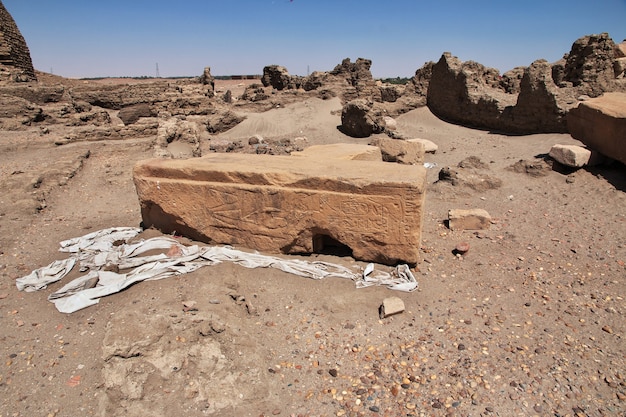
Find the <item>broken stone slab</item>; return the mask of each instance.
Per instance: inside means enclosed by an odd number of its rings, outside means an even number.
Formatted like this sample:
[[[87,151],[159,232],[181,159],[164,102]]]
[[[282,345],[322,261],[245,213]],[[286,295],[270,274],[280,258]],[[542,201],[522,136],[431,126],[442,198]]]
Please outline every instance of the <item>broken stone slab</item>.
[[[449,228],[452,230],[482,230],[489,229],[491,222],[491,218],[488,212],[483,209],[451,209],[448,213]]]
[[[589,148],[597,151],[606,156],[626,164],[626,93],[613,92],[579,103],[578,107],[572,109],[568,112],[567,119],[568,129],[572,137],[581,141]]]
[[[343,160],[379,161],[383,160],[380,148],[376,146],[341,143],[336,143],[338,144],[320,145],[314,145],[304,149],[303,151],[292,152],[291,155],[300,157],[302,156],[307,157],[314,156],[320,158],[329,158]]]
[[[401,139],[379,138],[381,137],[373,139],[370,143],[370,145],[377,146],[381,151],[383,161],[390,162],[396,162],[402,164],[407,164],[412,165],[423,164],[424,160],[424,144],[414,142],[410,142]]]
[[[431,141],[426,139],[419,138],[416,138],[412,139],[408,139],[407,142],[417,143],[421,143],[424,145],[424,149],[425,153],[436,153],[438,149],[438,145]]]
[[[591,157],[591,152],[589,149],[575,145],[566,145],[556,144],[550,149],[549,156],[561,164],[566,166],[578,168],[587,165]]]
[[[389,297],[385,298],[379,308],[379,316],[381,319],[386,318],[393,315],[401,313],[405,311],[405,305],[402,299],[398,297]]]
[[[417,264],[419,257],[427,170],[421,166],[389,164],[382,162],[333,159],[321,154],[321,158],[314,155],[297,157],[241,154],[214,154],[188,160],[160,159],[141,161],[134,167],[134,180],[140,203],[144,227],[155,227],[165,233],[178,233],[203,242],[236,245],[267,252],[294,254],[303,253],[349,254],[359,260],[388,264],[406,263]]]

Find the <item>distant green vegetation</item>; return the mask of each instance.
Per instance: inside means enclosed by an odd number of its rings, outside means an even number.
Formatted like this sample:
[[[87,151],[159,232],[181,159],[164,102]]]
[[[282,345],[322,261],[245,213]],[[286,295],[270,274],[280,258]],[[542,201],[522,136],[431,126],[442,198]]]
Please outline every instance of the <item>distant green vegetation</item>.
[[[397,77],[393,78],[385,78],[380,80],[384,83],[395,84],[399,84],[403,85],[407,84],[410,80],[410,78],[402,77]]]

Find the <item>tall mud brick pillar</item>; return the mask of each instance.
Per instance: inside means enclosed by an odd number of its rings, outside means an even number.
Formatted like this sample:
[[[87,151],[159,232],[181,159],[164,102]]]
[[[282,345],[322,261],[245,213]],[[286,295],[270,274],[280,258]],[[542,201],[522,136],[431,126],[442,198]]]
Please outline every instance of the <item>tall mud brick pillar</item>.
[[[0,0],[0,80],[17,81],[29,81],[36,80],[36,77],[29,49],[25,41],[14,20]]]

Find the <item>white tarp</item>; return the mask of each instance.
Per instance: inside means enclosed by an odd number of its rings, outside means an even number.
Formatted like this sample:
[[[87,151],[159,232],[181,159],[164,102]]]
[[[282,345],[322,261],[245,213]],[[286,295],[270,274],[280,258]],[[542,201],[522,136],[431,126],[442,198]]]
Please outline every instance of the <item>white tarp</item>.
[[[61,242],[59,251],[71,253],[70,258],[52,263],[16,280],[17,290],[30,292],[45,289],[48,284],[59,281],[69,273],[77,262],[84,275],[71,281],[47,297],[61,312],[70,313],[98,303],[100,297],[116,293],[137,282],[148,280],[156,280],[191,272],[199,268],[223,262],[232,262],[247,268],[275,268],[291,274],[314,279],[329,277],[347,278],[355,281],[357,288],[384,285],[391,289],[408,292],[415,290],[419,286],[408,265],[399,265],[392,273],[374,272],[374,264],[368,264],[364,271],[356,272],[349,268],[332,263],[316,261],[310,262],[298,259],[286,259],[265,255],[240,251],[228,246],[185,246],[172,237],[165,236],[127,243],[141,232],[139,228],[119,227],[106,229]],[[168,252],[154,255],[140,256],[155,249]],[[123,274],[110,270],[127,271]]]

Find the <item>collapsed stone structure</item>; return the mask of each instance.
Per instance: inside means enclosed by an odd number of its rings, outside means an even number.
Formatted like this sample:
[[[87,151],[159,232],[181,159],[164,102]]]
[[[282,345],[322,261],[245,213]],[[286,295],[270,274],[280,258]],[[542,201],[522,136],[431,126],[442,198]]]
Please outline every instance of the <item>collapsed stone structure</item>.
[[[452,122],[480,128],[518,134],[548,132],[568,132],[568,113],[585,100],[610,92],[626,92],[626,43],[616,45],[607,33],[585,36],[575,41],[569,53],[556,63],[538,60],[527,67],[520,67],[503,74],[472,61],[462,62],[449,53],[444,53],[438,63],[427,62],[406,85],[384,84],[371,76],[371,60],[359,58],[353,63],[348,57],[329,72],[316,71],[305,77],[291,76],[285,67],[274,65],[264,67],[262,83],[250,85],[240,97],[233,97],[230,90],[220,96],[215,96],[214,79],[207,66],[200,77],[177,81],[157,80],[149,82],[109,85],[64,79],[40,72],[47,82],[39,83],[14,81],[35,81],[35,74],[27,45],[10,15],[0,2],[0,128],[6,130],[22,129],[34,125],[62,124],[68,127],[66,137],[58,143],[82,140],[115,139],[150,136],[171,137],[157,133],[171,130],[167,124],[174,120],[181,129],[185,149],[165,149],[159,138],[156,153],[160,155],[200,155],[197,143],[202,135],[215,135],[231,128],[245,118],[236,111],[264,111],[308,97],[329,98],[339,96],[343,104],[341,130],[351,137],[366,137],[383,132],[395,139],[407,139],[388,122],[392,118],[417,107],[427,105],[439,117]],[[228,152],[238,147],[223,146]]]
[[[314,152],[306,152],[297,157],[231,154],[216,154],[184,161],[156,159],[137,163],[134,172],[134,179],[141,206],[144,227],[155,227],[166,233],[177,232],[204,242],[238,245],[262,251],[288,253],[317,253],[350,254],[356,259],[394,265],[401,262],[415,264],[419,261],[419,254],[426,180],[424,166],[392,164],[368,160],[372,146],[354,145],[364,150],[344,149],[342,155],[351,155],[350,159],[338,155],[328,159],[328,152],[321,152],[321,158]],[[366,161],[354,156],[364,152]]]
[[[526,68],[517,68],[502,75],[496,70],[472,61],[463,62],[449,53],[444,53],[439,61],[433,66],[427,94],[427,104],[434,113],[443,119],[453,122],[475,127],[519,134],[556,132],[568,133],[566,117],[569,110],[577,106],[580,98],[596,97],[605,92],[626,91],[622,50],[607,34],[585,36],[572,44],[571,52],[558,62],[551,64],[544,60],[537,60]]]
[[[35,71],[32,62],[29,49],[26,42],[18,28],[14,20],[0,0],[0,80],[17,81],[29,81],[36,80]]]

